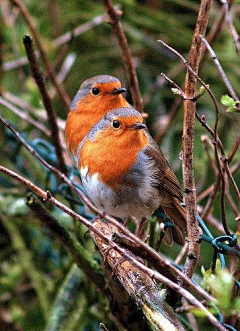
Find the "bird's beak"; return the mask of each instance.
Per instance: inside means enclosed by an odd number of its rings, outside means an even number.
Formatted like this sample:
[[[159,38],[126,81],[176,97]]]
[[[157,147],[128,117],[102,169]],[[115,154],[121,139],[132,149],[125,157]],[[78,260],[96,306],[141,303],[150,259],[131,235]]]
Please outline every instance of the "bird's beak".
[[[122,87],[118,88],[115,88],[111,93],[112,95],[116,95],[126,92],[126,88]]]
[[[146,125],[143,123],[136,123],[131,127],[135,130],[137,130],[146,128]]]

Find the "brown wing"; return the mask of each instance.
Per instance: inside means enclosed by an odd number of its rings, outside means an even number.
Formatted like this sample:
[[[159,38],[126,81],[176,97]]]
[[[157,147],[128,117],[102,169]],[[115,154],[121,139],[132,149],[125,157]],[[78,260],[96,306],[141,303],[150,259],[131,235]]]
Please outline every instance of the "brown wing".
[[[179,200],[181,201],[183,200],[183,196],[182,194],[180,185],[176,176],[170,167],[167,161],[160,150],[157,145],[154,141],[151,141],[151,144],[146,147],[145,152],[148,157],[153,160],[158,170],[157,181],[157,186],[159,190],[160,191],[168,195],[175,197]]]

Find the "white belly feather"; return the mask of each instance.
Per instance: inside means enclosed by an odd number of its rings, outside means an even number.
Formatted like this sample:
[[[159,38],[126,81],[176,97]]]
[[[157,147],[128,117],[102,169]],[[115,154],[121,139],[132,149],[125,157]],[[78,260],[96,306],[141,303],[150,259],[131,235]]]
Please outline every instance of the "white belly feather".
[[[149,196],[146,201],[146,194],[144,195],[141,187],[139,187],[138,194],[134,188],[134,192],[131,192],[131,188],[127,191],[125,193],[121,191],[121,194],[117,194],[112,188],[102,183],[99,179],[98,172],[91,176],[88,172],[88,168],[85,167],[80,169],[81,176],[83,185],[88,195],[95,205],[102,211],[113,216],[122,218],[131,216],[137,218],[148,217],[156,210],[160,203],[161,198],[156,195],[150,198],[151,202],[149,200]]]

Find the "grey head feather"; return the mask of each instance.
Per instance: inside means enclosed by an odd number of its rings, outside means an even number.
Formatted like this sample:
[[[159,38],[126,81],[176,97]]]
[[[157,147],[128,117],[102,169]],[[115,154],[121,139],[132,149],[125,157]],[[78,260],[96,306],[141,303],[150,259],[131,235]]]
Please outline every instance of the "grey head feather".
[[[70,106],[70,110],[75,109],[78,101],[84,96],[89,93],[93,85],[97,83],[98,84],[112,82],[119,82],[119,79],[115,77],[108,75],[97,75],[86,80],[82,83]]]
[[[130,107],[117,108],[112,110],[105,114],[105,116],[97,123],[93,126],[89,132],[84,138],[79,146],[78,151],[78,157],[82,147],[86,140],[90,138],[93,142],[94,140],[95,134],[99,131],[107,127],[110,127],[111,125],[112,120],[117,117],[118,118],[124,117],[141,116],[141,114],[134,108],[130,106]]]

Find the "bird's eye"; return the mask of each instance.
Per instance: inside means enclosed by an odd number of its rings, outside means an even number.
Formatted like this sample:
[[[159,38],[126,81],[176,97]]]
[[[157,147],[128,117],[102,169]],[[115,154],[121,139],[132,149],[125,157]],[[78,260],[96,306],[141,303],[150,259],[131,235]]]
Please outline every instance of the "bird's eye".
[[[113,120],[112,124],[113,128],[118,129],[120,126],[120,122],[117,120]]]
[[[93,95],[97,95],[101,92],[100,91],[98,88],[94,87],[92,89],[92,93]]]

